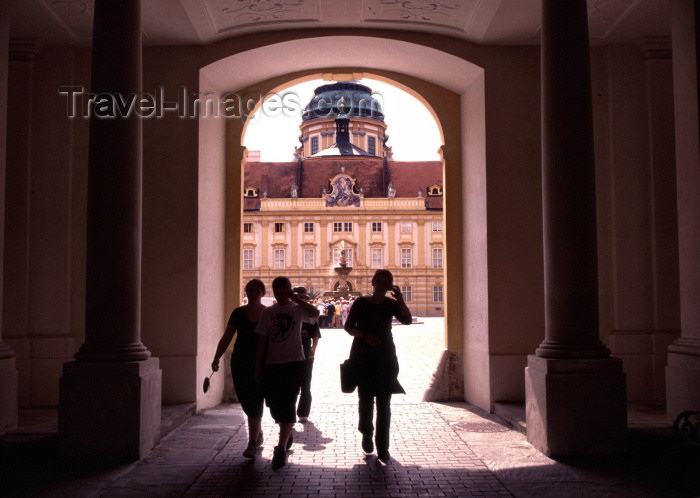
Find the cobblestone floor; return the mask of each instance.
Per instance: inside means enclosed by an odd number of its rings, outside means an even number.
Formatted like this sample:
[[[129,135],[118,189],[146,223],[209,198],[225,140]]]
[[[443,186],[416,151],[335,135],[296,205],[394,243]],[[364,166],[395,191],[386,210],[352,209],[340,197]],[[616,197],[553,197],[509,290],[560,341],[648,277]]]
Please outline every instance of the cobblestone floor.
[[[238,404],[224,404],[195,416],[162,439],[158,447],[141,461],[113,468],[76,467],[73,463],[58,461],[46,444],[0,457],[0,496],[76,496],[137,497],[148,496],[365,497],[428,496],[603,497],[688,497],[700,495],[697,479],[698,454],[675,455],[677,447],[660,444],[654,437],[637,439],[629,454],[622,457],[565,463],[553,461],[539,453],[527,442],[524,435],[499,423],[499,419],[464,403],[425,403],[421,401],[443,348],[442,319],[426,319],[424,324],[395,327],[394,331],[401,368],[400,379],[408,394],[392,398],[391,462],[382,466],[374,456],[365,457],[360,448],[356,394],[340,393],[338,365],[349,353],[350,337],[342,330],[325,329],[318,348],[312,388],[314,399],[309,423],[295,425],[294,443],[286,466],[274,472],[271,468],[272,451],[277,437],[277,428],[266,409],[263,424],[266,440],[254,461],[242,457],[247,437],[245,418]],[[667,440],[667,428],[661,427],[662,442]]]

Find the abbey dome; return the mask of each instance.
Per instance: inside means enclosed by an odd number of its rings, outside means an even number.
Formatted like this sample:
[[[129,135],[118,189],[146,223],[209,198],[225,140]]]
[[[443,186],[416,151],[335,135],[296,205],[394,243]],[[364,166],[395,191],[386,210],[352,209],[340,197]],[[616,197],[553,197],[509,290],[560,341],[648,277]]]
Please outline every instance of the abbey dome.
[[[317,119],[343,117],[354,118],[368,118],[383,122],[384,116],[379,100],[373,97],[371,88],[355,82],[340,82],[321,86],[315,89],[313,98],[304,109],[303,118],[304,122]]]
[[[381,102],[374,97],[371,88],[354,81],[341,81],[320,86],[315,89],[314,96],[304,109],[302,119],[300,140],[301,144],[296,150],[297,158],[304,159],[338,155],[338,147],[334,147],[340,140],[345,142],[345,137],[338,137],[336,122],[339,119],[348,121],[347,134],[347,145],[339,155],[371,156],[391,159],[391,149],[386,143],[388,139]]]

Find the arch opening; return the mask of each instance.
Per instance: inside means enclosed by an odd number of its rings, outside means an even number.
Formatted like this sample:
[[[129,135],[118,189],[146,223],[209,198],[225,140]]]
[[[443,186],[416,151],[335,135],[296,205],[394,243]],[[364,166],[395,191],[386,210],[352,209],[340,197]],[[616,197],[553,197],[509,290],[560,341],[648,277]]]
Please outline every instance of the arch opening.
[[[257,48],[221,59],[200,70],[200,91],[222,95],[268,82],[267,92],[282,85],[311,78],[320,72],[315,60],[343,60],[347,66],[334,73],[345,71],[351,75],[358,67],[374,77],[395,81],[423,97],[426,93],[413,87],[422,83],[431,88],[426,103],[440,122],[443,143],[442,158],[446,166],[444,187],[447,260],[445,264],[446,283],[445,324],[446,351],[458,362],[469,361],[464,345],[466,341],[488,342],[488,317],[486,280],[485,173],[485,103],[483,69],[467,61],[438,50],[408,42],[364,36],[330,36],[292,40]],[[198,318],[200,328],[218,330],[221,318],[213,318],[215,309],[222,318],[226,310],[239,301],[241,285],[239,260],[241,212],[242,168],[245,152],[241,144],[245,123],[214,117],[201,116],[199,122],[199,258],[208,262],[198,271]],[[480,369],[480,375],[469,375],[469,386],[465,375],[464,398],[482,406],[488,403],[470,394],[470,385],[488,384],[488,369]],[[453,94],[457,100],[441,106],[440,90]],[[303,46],[314,45],[316,56],[312,61],[304,57]],[[199,356],[197,371],[205,371],[208,367],[206,358]],[[378,58],[367,57],[381,47],[383,56]]]

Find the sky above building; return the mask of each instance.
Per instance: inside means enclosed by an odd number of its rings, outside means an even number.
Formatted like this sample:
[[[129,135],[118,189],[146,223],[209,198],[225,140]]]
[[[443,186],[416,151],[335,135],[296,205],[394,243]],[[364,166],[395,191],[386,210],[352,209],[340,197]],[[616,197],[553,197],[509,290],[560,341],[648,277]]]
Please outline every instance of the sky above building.
[[[366,78],[358,81],[371,88],[374,96],[380,101],[385,117],[389,139],[387,145],[392,147],[394,161],[431,161],[440,159],[438,151],[441,144],[439,128],[430,112],[420,101],[405,91],[387,83]],[[294,148],[299,146],[299,126],[301,125],[303,109],[312,98],[316,87],[333,82],[317,79],[298,84],[279,92],[279,97],[268,101],[256,113],[249,123],[242,142],[249,151],[261,151],[261,161],[293,161]]]

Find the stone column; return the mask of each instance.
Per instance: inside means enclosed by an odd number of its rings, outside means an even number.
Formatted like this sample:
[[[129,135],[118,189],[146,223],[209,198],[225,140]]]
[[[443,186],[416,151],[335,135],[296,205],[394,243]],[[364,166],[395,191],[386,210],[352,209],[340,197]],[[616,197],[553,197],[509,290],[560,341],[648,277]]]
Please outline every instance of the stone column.
[[[60,388],[59,433],[62,452],[71,456],[109,460],[136,459],[145,455],[159,441],[161,404],[161,372],[157,361],[140,341],[142,124],[138,114],[119,115],[115,105],[111,109],[117,116],[111,120],[99,116],[97,105],[91,116],[88,179],[86,318],[85,342],[76,355],[77,360],[64,365]],[[135,95],[137,106],[141,92],[141,37],[140,0],[96,0],[95,5],[92,57],[92,92],[98,96],[98,102],[112,102]]]
[[[9,31],[8,0],[0,0],[0,192],[2,192],[2,203],[0,203],[0,282],[4,282],[4,271],[3,259],[4,243],[5,195],[6,149],[8,104],[7,100],[9,55]],[[16,428],[18,412],[18,373],[16,367],[15,353],[2,339],[2,331],[3,327],[2,318],[3,286],[0,286],[0,436],[8,431]]]
[[[700,227],[700,138],[700,20],[700,0],[676,0],[673,4],[672,25],[676,159],[680,285],[681,336],[668,349],[668,356],[666,385],[667,391],[667,415],[670,422],[681,412],[690,409],[700,410],[700,305]]]
[[[599,339],[598,324],[598,306],[595,177],[588,29],[586,0],[543,0],[541,54],[542,60],[542,157],[544,258],[545,276],[545,339],[528,361],[526,372],[526,410],[528,439],[537,449],[552,457],[582,454],[606,453],[620,449],[626,428],[625,380],[620,359],[609,358],[609,352]]]

